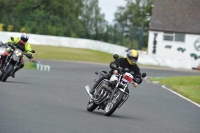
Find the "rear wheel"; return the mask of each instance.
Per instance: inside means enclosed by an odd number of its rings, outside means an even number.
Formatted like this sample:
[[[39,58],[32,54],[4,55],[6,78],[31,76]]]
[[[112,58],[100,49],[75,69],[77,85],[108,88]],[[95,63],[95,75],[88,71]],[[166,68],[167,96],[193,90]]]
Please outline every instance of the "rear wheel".
[[[120,104],[123,98],[124,93],[120,91],[119,91],[115,93],[113,97],[112,101],[108,102],[104,110],[104,114],[105,116],[109,116],[112,115],[117,108]]]
[[[1,78],[2,82],[5,82],[10,75],[12,70],[13,70],[14,66],[11,64],[10,64],[7,69],[3,75],[2,80]]]
[[[94,111],[98,106],[99,105],[95,104],[91,99],[88,101],[87,108],[87,110],[90,112]]]

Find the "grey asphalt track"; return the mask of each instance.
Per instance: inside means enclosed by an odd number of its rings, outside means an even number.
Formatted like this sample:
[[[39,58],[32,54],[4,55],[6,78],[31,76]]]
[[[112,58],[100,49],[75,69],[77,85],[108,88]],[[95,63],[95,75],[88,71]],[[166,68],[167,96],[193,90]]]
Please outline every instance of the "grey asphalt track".
[[[86,111],[86,105],[89,98],[83,87],[88,84],[92,86],[95,75],[94,72],[98,70],[109,70],[108,65],[76,63],[75,62],[43,61],[43,63],[51,66],[51,71],[49,72],[33,70],[21,70],[17,73],[15,79],[9,78],[6,83],[0,82],[0,133],[200,133],[200,108],[191,103],[164,89],[160,85],[149,83],[145,81],[139,86],[137,88],[129,87],[130,91],[130,96],[126,103],[110,117],[105,117],[102,110],[96,110],[92,113]],[[148,76],[174,76],[195,75],[199,75],[199,72],[189,71],[158,70],[141,67],[142,72],[146,72]]]

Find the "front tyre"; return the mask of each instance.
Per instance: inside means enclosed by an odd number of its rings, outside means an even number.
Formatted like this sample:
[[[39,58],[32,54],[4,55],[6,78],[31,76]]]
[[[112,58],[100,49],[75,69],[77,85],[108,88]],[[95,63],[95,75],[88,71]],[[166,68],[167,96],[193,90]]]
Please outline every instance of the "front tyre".
[[[3,81],[1,82],[5,82],[10,75],[14,67],[12,64],[10,64],[4,74],[1,80]]]
[[[104,110],[104,115],[106,116],[110,116],[112,113],[113,115],[113,113],[117,108],[120,104],[123,98],[124,93],[120,91],[118,91],[118,92],[114,94],[112,101],[108,102]]]
[[[99,105],[95,104],[91,99],[88,101],[87,108],[87,110],[90,112],[94,111],[98,106]]]

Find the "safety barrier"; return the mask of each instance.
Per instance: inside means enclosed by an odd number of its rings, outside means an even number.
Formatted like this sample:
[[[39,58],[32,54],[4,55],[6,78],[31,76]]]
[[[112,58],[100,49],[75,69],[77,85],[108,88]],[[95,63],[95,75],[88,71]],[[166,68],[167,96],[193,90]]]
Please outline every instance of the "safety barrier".
[[[112,54],[119,54],[119,55],[124,57],[126,56],[126,52],[128,48],[123,46],[120,46],[99,41],[97,41],[86,39],[73,38],[67,37],[51,36],[43,35],[29,34],[30,36],[29,42],[32,44],[39,45],[61,46],[66,47],[79,48],[90,49],[104,52]],[[138,63],[143,64],[149,65],[164,66],[168,67],[175,68],[192,69],[193,66],[198,67],[199,63],[197,61],[185,58],[177,58],[175,55],[174,58],[154,55],[150,55],[145,52],[141,51],[139,51],[139,55],[140,55],[138,62]],[[22,33],[14,32],[0,32],[0,35],[1,39],[6,39],[11,37],[12,36],[20,36],[21,34]],[[46,65],[40,65],[42,64],[38,65],[38,70],[45,71],[47,71],[51,69]]]
[[[43,65],[39,63],[36,63],[36,69],[42,71],[50,71],[50,66],[48,65]]]

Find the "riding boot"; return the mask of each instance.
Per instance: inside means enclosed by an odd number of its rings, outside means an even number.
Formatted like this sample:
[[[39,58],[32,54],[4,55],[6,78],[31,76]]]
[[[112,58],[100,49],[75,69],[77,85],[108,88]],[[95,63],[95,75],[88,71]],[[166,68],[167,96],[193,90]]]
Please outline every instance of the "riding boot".
[[[93,94],[95,90],[95,89],[99,82],[97,81],[92,88],[91,88],[89,92],[91,93],[89,94]]]
[[[107,77],[103,77],[103,76],[97,80],[89,92],[91,93],[89,94],[93,94],[95,91],[95,89],[100,82]]]

